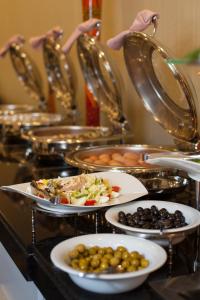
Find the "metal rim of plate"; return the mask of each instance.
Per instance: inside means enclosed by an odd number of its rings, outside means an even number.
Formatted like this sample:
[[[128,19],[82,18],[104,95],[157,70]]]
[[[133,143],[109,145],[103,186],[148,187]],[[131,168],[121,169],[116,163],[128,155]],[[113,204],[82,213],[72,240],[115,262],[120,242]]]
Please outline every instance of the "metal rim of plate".
[[[197,113],[195,105],[195,94],[192,87],[181,68],[173,64],[168,64],[167,62],[171,57],[165,49],[152,37],[144,33],[135,32],[129,34],[124,41],[124,57],[130,78],[139,96],[143,102],[147,110],[151,112],[156,122],[157,122],[171,135],[180,140],[195,143],[198,141],[199,137],[197,130],[198,126]],[[184,100],[184,103],[176,103],[176,94],[171,97],[171,90],[170,93],[161,81],[162,73],[159,79],[159,72],[157,75],[156,64],[160,59],[165,69],[166,73],[176,86],[177,92],[179,91],[181,94],[180,102]],[[155,64],[155,60],[155,53],[157,56],[157,60]]]

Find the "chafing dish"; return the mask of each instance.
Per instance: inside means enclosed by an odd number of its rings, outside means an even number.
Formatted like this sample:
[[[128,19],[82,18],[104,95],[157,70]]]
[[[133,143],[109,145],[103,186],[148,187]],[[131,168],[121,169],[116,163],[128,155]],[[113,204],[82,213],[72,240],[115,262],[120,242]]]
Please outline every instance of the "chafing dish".
[[[144,157],[146,154],[160,152],[160,151],[165,152],[163,151],[174,150],[170,146],[169,148],[161,146],[139,145],[112,145],[110,146],[97,146],[97,147],[81,149],[77,151],[73,151],[65,156],[65,161],[69,164],[78,168],[83,172],[108,171],[119,171],[128,173],[134,175],[142,181],[149,191],[156,192],[168,192],[171,190],[178,190],[184,187],[188,184],[188,179],[185,178],[184,173],[180,175],[179,171],[168,168],[163,168],[156,166],[149,165],[144,162]],[[128,158],[125,165],[117,155],[124,157],[124,155]],[[114,154],[116,160],[112,159]],[[117,161],[118,158],[121,161]],[[107,159],[109,155],[109,160]]]
[[[7,116],[4,115],[0,116],[0,122],[2,138],[4,143],[9,137],[12,137],[21,139],[21,133],[27,130],[42,126],[48,126],[57,124],[61,122],[62,120],[62,116],[58,114],[42,113],[20,113],[16,114]]]
[[[107,143],[113,144],[112,143],[120,142],[123,136],[119,134],[114,134],[110,128],[106,127],[72,126],[54,126],[47,128],[40,128],[28,131],[23,134],[23,138],[30,142],[31,142],[33,154],[42,155],[63,154],[66,152],[81,148],[82,147],[98,145],[104,145]]]
[[[3,115],[13,115],[17,113],[22,113],[33,112],[35,110],[33,106],[26,104],[0,104],[0,116]]]

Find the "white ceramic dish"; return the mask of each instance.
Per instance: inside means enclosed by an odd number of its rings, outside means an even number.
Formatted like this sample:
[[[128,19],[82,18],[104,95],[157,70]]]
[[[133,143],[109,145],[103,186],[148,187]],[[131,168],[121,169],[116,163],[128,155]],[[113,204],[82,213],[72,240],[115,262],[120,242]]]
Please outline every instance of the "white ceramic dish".
[[[88,212],[90,211],[99,209],[103,207],[107,207],[126,203],[145,195],[149,193],[148,192],[141,182],[136,178],[131,175],[119,172],[99,172],[95,173],[91,173],[90,175],[94,175],[97,177],[108,179],[111,185],[116,186],[114,185],[120,186],[120,196],[106,203],[100,205],[90,206],[82,206],[61,204],[57,205],[52,204],[48,199],[44,199],[34,195],[32,192],[30,183],[24,183],[15,185],[7,186],[2,186],[1,189],[4,190],[19,193],[35,201],[37,205],[47,210],[59,212],[76,213]]]
[[[167,256],[165,250],[153,242],[143,239],[121,234],[91,234],[76,237],[66,240],[55,246],[51,252],[51,260],[56,267],[68,273],[70,277],[76,284],[84,289],[98,293],[116,294],[131,290],[137,287],[143,283],[151,272],[155,271],[165,263]],[[136,250],[145,256],[150,262],[149,266],[147,268],[134,272],[130,272],[114,274],[100,274],[94,278],[90,275],[82,276],[82,273],[70,267],[67,263],[69,260],[68,254],[74,247],[81,243],[82,243],[89,247],[96,245],[102,247],[111,247],[114,249],[121,245],[125,246],[130,251]]]
[[[200,225],[200,212],[194,208],[181,204],[172,202],[153,200],[148,200],[144,201],[138,201],[117,207],[111,208],[106,212],[105,216],[107,221],[116,227],[121,229],[125,232],[130,235],[139,235],[143,237],[154,239],[160,244],[162,239],[168,239],[169,235],[174,239],[174,244],[180,242],[188,232]],[[138,207],[146,208],[150,208],[153,204],[159,208],[157,209],[166,208],[170,213],[174,213],[177,209],[181,211],[185,217],[186,223],[189,225],[178,228],[168,229],[164,229],[162,236],[160,230],[150,229],[145,229],[132,227],[124,225],[118,222],[118,214],[121,210],[126,213],[135,213]],[[182,235],[182,239],[180,238]]]
[[[193,159],[200,159],[200,155],[194,155],[190,156],[181,154],[182,153],[171,153],[167,155],[164,153],[158,153],[149,155],[147,162],[154,165],[158,165],[166,167],[170,167],[178,169],[183,170],[188,173],[189,176],[193,179],[197,181],[200,181],[200,163],[195,162],[190,160]]]

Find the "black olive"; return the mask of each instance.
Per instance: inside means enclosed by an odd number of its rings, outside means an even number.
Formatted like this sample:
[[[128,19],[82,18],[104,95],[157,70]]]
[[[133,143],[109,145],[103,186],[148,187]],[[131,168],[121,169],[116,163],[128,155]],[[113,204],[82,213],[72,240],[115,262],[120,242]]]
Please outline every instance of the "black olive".
[[[121,217],[125,217],[125,213],[122,211],[121,210],[118,214],[119,218]]]
[[[143,208],[142,207],[138,207],[137,210],[137,212],[143,212]]]
[[[132,217],[133,216],[129,213],[127,213],[126,216],[126,218]]]
[[[154,205],[152,206],[151,207],[151,211],[157,211],[159,209]]]
[[[145,208],[144,210],[144,214],[148,215],[149,213],[150,215],[151,211],[149,208]]]

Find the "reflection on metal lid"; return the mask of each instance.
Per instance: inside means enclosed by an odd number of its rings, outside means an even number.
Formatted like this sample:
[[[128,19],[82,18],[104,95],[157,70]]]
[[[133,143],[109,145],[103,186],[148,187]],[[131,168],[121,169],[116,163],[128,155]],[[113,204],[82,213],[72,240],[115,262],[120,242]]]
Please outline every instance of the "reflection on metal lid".
[[[197,125],[197,117],[194,99],[195,95],[191,85],[190,85],[183,72],[183,70],[172,64],[169,65],[167,62],[170,57],[168,53],[153,39],[149,36],[143,33],[134,32],[130,34],[125,38],[124,47],[124,56],[128,72],[133,84],[144,103],[145,107],[152,113],[155,120],[157,122],[172,135],[177,138],[186,141],[195,142],[198,140]]]

